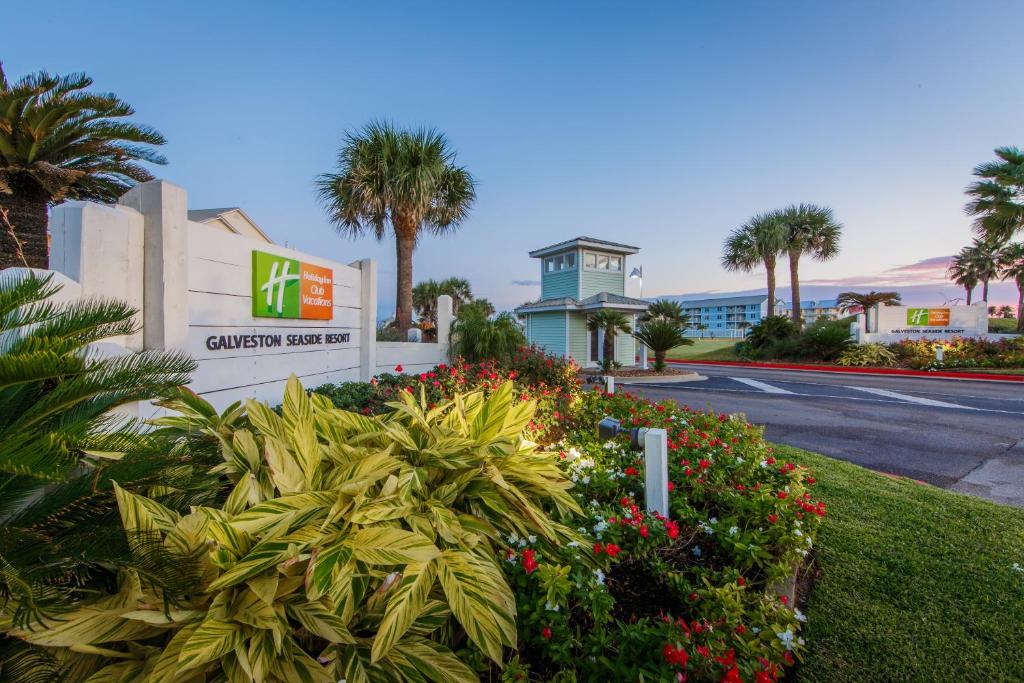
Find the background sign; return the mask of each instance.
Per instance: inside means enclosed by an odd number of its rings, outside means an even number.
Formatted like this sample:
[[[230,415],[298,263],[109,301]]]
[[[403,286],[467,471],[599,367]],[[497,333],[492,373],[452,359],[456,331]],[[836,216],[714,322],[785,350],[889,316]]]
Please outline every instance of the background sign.
[[[329,320],[333,318],[333,271],[329,268],[317,266],[274,254],[252,250],[252,295],[253,317]]]

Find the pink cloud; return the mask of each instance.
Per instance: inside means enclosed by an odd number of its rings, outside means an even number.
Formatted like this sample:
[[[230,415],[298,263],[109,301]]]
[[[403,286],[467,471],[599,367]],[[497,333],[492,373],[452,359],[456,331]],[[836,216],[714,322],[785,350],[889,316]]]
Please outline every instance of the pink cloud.
[[[877,274],[869,274],[838,278],[827,278],[807,280],[808,284],[840,286],[865,286],[869,287],[948,283],[947,271],[951,256],[940,256],[921,260],[914,263],[894,267]]]

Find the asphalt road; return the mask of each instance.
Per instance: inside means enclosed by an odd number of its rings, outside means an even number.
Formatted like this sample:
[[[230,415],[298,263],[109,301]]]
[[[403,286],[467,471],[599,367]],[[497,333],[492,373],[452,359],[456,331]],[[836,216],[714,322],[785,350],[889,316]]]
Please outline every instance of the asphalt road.
[[[751,422],[766,425],[766,438],[855,463],[882,472],[896,474],[1000,502],[1024,507],[1024,385],[1020,383],[787,371],[705,365],[687,365],[708,379],[694,382],[651,385],[631,385],[622,380],[617,386],[655,398],[670,398],[694,408],[710,408],[717,412],[744,413]]]

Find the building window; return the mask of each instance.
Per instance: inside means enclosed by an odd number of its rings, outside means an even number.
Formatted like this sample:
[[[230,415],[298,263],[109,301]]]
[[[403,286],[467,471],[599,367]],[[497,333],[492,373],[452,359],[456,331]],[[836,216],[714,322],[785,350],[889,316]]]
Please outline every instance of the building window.
[[[574,270],[576,267],[576,253],[568,253],[550,257],[544,259],[544,273],[550,273],[568,270]]]
[[[584,268],[588,270],[594,270],[616,272],[622,272],[623,260],[621,256],[617,256],[590,252],[584,252]]]

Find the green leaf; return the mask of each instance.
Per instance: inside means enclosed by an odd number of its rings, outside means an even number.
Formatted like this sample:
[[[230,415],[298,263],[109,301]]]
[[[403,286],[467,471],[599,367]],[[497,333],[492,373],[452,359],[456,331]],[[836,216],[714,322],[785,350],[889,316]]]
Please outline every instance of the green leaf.
[[[227,622],[211,619],[207,619],[198,626],[195,631],[181,649],[178,659],[179,671],[187,671],[224,656],[231,652],[245,640],[249,630],[236,623]]]
[[[439,643],[422,638],[411,638],[402,641],[393,653],[392,658],[401,661],[400,668],[410,668],[420,675],[437,683],[476,683],[480,678],[450,650]]]
[[[406,566],[400,586],[388,599],[383,619],[378,627],[371,651],[371,661],[375,663],[388,653],[404,636],[414,621],[418,618],[424,607],[436,577],[435,561],[411,563]]]
[[[393,565],[414,562],[426,562],[437,557],[440,552],[430,539],[420,534],[397,528],[374,527],[360,530],[354,534],[349,542],[357,558],[362,561],[372,565]]]
[[[484,653],[496,662],[502,663],[502,646],[515,647],[515,605],[513,596],[500,572],[493,564],[470,553],[454,550],[445,550],[438,563],[438,575],[452,611],[471,639]]]
[[[218,590],[241,583],[282,562],[296,556],[310,547],[320,539],[321,535],[315,527],[305,527],[290,534],[276,538],[272,538],[262,541],[255,546],[228,571],[209,585],[208,591]]]

